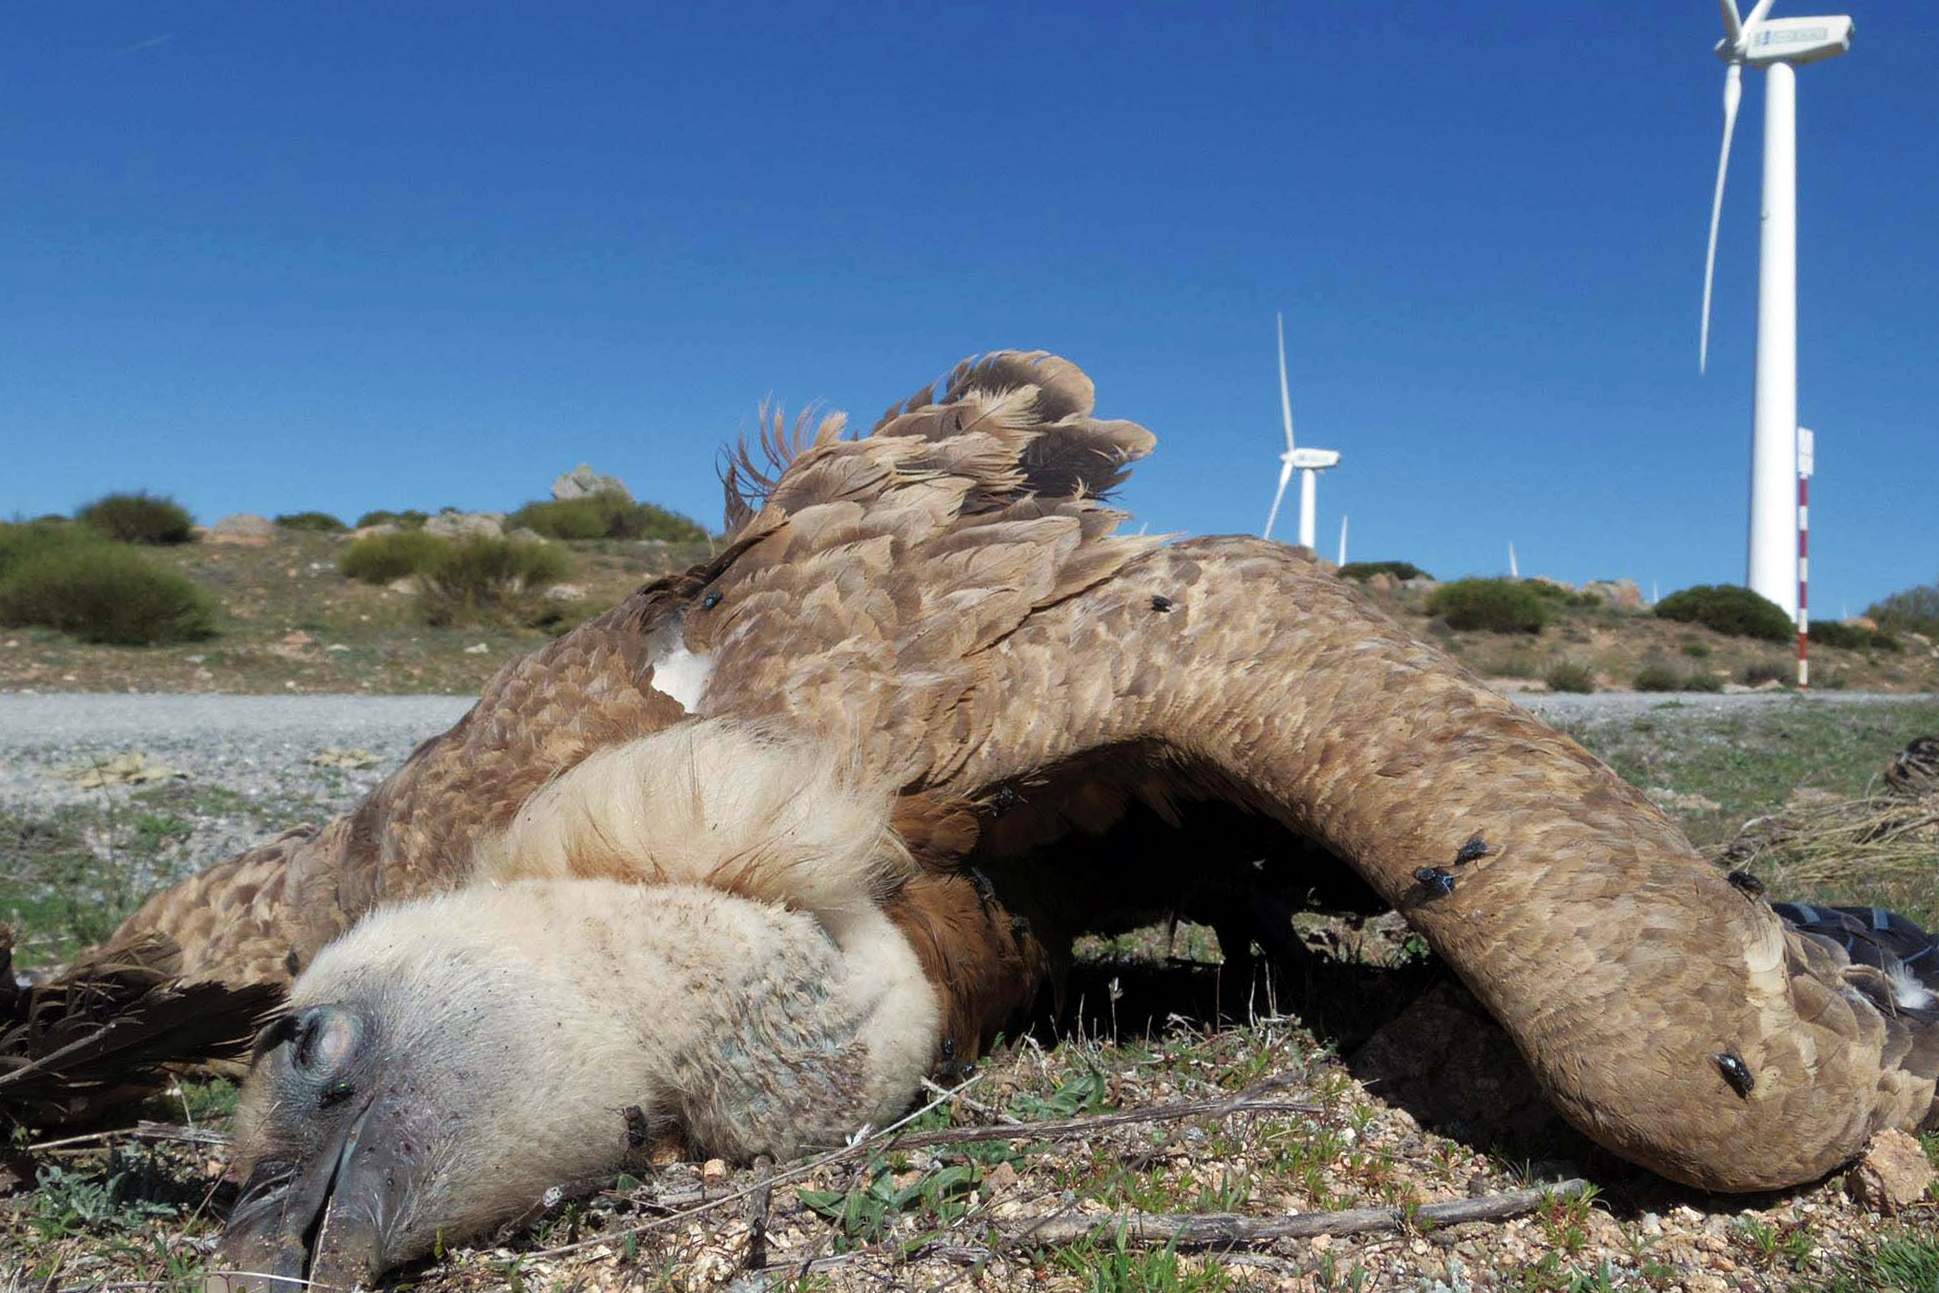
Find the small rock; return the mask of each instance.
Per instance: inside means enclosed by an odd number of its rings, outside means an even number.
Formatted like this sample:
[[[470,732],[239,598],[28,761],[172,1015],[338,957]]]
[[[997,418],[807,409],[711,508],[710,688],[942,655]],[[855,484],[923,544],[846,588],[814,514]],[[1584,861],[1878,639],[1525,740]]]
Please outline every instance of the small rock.
[[[270,520],[259,515],[239,513],[224,517],[208,530],[204,538],[206,543],[250,546],[267,546],[276,536],[276,528]]]
[[[328,644],[325,648],[325,652],[349,652],[351,649],[348,645],[339,643]]]
[[[1013,1166],[1008,1161],[1000,1163],[984,1177],[984,1187],[993,1192],[1010,1190],[1015,1187],[1019,1178]]]
[[[482,655],[488,653],[489,647],[486,643],[480,642],[467,647],[463,649],[465,654],[472,655]]]
[[[1935,1177],[1935,1169],[1917,1140],[1903,1131],[1888,1129],[1875,1136],[1861,1159],[1846,1176],[1846,1188],[1855,1201],[1875,1212],[1890,1215],[1923,1200]]]
[[[717,1186],[725,1182],[729,1173],[727,1164],[722,1159],[714,1158],[706,1161],[702,1166],[701,1175],[703,1186]]]
[[[422,584],[416,575],[406,575],[390,582],[386,587],[388,591],[399,593],[413,594],[419,591]]]
[[[383,522],[357,528],[347,532],[340,537],[349,541],[397,533],[400,531],[400,526],[391,522]]]
[[[312,634],[299,630],[290,630],[281,640],[282,645],[297,648],[306,647],[314,644],[316,640]]]
[[[583,600],[587,595],[587,591],[583,585],[568,583],[559,583],[546,588],[544,596],[549,600],[559,602],[569,602]]]
[[[563,501],[604,493],[616,494],[631,502],[633,498],[626,486],[619,478],[594,472],[588,464],[582,463],[572,470],[557,477],[553,483],[551,493],[554,500]]]
[[[1721,810],[1722,805],[1718,802],[1700,794],[1693,793],[1685,794],[1666,787],[1652,787],[1645,791],[1648,798],[1660,807],[1673,812],[1716,812]]]
[[[310,762],[313,766],[352,769],[360,769],[374,766],[380,762],[379,756],[366,749],[354,748],[328,747],[311,757]]]
[[[1639,610],[1643,605],[1643,599],[1639,587],[1632,579],[1596,580],[1585,583],[1580,591],[1594,596],[1613,608],[1624,610]]]
[[[428,519],[422,527],[425,533],[444,538],[459,539],[482,537],[501,537],[503,533],[503,514],[447,512]]]

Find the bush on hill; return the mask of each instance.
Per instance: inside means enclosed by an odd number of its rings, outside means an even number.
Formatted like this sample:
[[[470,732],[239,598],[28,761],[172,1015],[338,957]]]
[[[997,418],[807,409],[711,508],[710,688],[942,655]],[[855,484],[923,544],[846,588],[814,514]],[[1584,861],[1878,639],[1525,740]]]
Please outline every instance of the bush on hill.
[[[421,527],[429,518],[427,513],[413,509],[401,511],[379,510],[369,511],[361,515],[354,526],[359,529],[380,524],[391,524],[408,529]]]
[[[0,580],[4,580],[12,570],[25,562],[48,552],[61,551],[84,546],[104,546],[108,541],[98,531],[63,521],[43,520],[24,523],[0,523]]]
[[[708,537],[704,528],[689,518],[652,504],[633,501],[618,493],[598,493],[577,499],[534,501],[505,518],[506,529],[528,528],[541,535],[560,540],[643,539],[682,542],[703,541]]]
[[[1939,579],[1931,584],[1917,586],[1894,593],[1871,606],[1866,613],[1883,630],[1889,632],[1916,632],[1931,638],[1939,638]]]
[[[321,511],[306,511],[292,514],[280,514],[274,518],[274,524],[285,529],[330,533],[341,533],[348,529],[344,522],[335,516]]]
[[[1875,650],[1891,653],[1903,651],[1903,643],[1891,634],[1857,625],[1833,621],[1811,623],[1808,636],[1811,644],[1851,650]]]
[[[0,580],[0,624],[11,626],[39,625],[66,632],[87,641],[123,645],[144,645],[196,640],[214,635],[215,601],[207,591],[176,572],[160,569],[130,547],[97,540],[93,542],[55,542],[15,563]]]
[[[1539,633],[1548,621],[1550,611],[1546,600],[1520,582],[1503,579],[1477,579],[1461,580],[1442,585],[1428,598],[1428,615],[1442,618],[1452,629],[1503,632]]]
[[[1632,684],[1635,690],[1645,692],[1673,692],[1677,691],[1716,692],[1722,690],[1722,680],[1709,671],[1700,669],[1685,673],[1661,658],[1650,658],[1644,662],[1634,677]]]
[[[350,543],[339,558],[339,570],[347,577],[367,583],[381,585],[408,575],[426,574],[450,545],[447,541],[418,530],[402,530],[392,533],[367,536]]]
[[[193,538],[193,517],[171,498],[140,492],[109,494],[77,510],[75,519],[108,537],[121,542],[160,545],[187,543]]]
[[[443,626],[483,621],[534,624],[543,618],[543,588],[564,578],[571,568],[567,555],[554,546],[535,542],[481,537],[445,544],[427,570],[423,570],[420,600],[427,623]]]
[[[1375,562],[1353,562],[1340,566],[1336,573],[1343,578],[1364,581],[1378,574],[1386,574],[1401,582],[1416,578],[1431,579],[1432,575],[1410,562],[1400,561],[1379,561]]]
[[[1780,607],[1748,588],[1734,585],[1705,585],[1681,590],[1661,599],[1655,606],[1655,616],[1673,621],[1697,623],[1722,634],[1772,641],[1785,641],[1795,637],[1796,626]]]
[[[1586,665],[1572,661],[1560,661],[1550,667],[1544,677],[1550,690],[1556,692],[1586,694],[1595,692],[1595,672]]]

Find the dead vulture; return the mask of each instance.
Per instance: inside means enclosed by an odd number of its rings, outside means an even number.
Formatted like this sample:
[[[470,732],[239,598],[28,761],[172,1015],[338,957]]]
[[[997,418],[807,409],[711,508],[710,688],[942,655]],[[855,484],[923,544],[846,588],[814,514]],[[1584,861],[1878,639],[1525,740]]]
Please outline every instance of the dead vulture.
[[[940,1056],[971,1057],[1065,964],[1072,936],[1173,911],[1228,928],[1269,832],[1265,883],[1281,900],[1352,874],[1404,914],[1513,1037],[1557,1110],[1596,1142],[1673,1180],[1741,1192],[1805,1182],[1852,1158],[1881,1127],[1915,1128],[1934,1117],[1939,1017],[1825,933],[1800,932],[1705,862],[1661,811],[1572,741],[1543,725],[1292,548],[1241,537],[1165,542],[1114,535],[1121,516],[1098,501],[1155,442],[1141,426],[1094,418],[1092,383],[1070,362],[1038,352],[968,361],[852,440],[834,418],[811,430],[764,426],[765,467],[744,449],[729,466],[727,547],[501,671],[472,710],[342,818],[223,863],[149,900],[108,948],[172,943],[184,983],[291,984],[288,1008],[257,1039],[238,1124],[244,1186],[223,1245],[234,1268],[348,1285],[518,1213],[558,1182],[611,1180],[662,1130],[718,1154],[786,1153],[899,1113]],[[171,1004],[158,988],[116,1087],[99,1070],[112,1046],[97,1039],[73,1110],[127,1084],[139,1062]],[[0,1076],[0,1100],[26,1076],[55,1081],[58,1057]]]

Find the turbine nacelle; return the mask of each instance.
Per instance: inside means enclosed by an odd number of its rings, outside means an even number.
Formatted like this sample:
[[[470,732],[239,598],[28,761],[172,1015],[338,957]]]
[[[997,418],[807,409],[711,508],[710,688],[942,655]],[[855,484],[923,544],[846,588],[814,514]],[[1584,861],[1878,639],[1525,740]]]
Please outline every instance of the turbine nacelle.
[[[1763,20],[1748,28],[1734,41],[1728,35],[1714,48],[1718,57],[1727,62],[1742,62],[1754,66],[1766,66],[1779,62],[1798,64],[1819,61],[1849,52],[1855,28],[1854,20],[1848,15]]]
[[[1321,449],[1301,448],[1294,448],[1280,455],[1282,461],[1294,469],[1305,470],[1324,470],[1338,465],[1341,459],[1341,452]]]

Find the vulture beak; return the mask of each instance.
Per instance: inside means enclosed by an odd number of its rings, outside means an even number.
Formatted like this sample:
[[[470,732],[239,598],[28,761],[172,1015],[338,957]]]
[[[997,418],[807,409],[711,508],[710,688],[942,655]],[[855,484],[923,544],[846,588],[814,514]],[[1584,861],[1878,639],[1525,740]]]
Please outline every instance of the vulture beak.
[[[212,1293],[354,1287],[368,1284],[399,1259],[390,1246],[392,1223],[402,1215],[423,1176],[434,1111],[410,1100],[391,1069],[379,1090],[366,1085],[379,1072],[380,1030],[367,1012],[349,1004],[304,1007],[272,1025],[260,1042],[253,1079],[270,1091],[268,1106],[249,1128],[254,1157],[219,1249],[219,1268],[208,1284]]]

